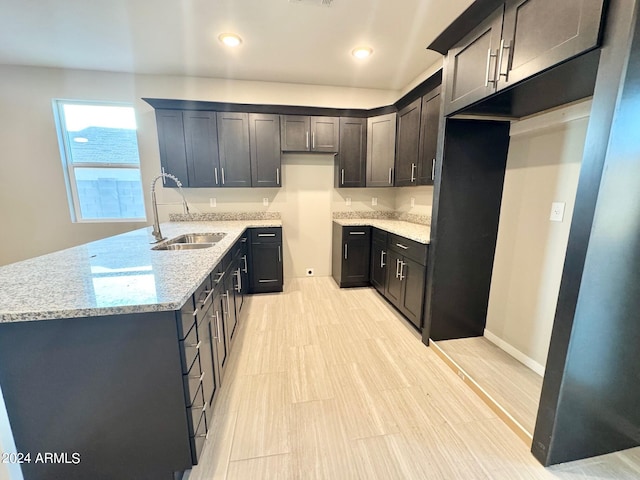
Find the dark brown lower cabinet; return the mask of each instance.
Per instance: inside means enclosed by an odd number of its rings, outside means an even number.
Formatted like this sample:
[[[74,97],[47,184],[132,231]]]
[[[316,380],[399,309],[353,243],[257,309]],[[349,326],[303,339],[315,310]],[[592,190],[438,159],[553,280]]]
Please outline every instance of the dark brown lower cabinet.
[[[384,295],[386,287],[387,265],[388,261],[387,240],[387,233],[379,229],[373,228],[372,233],[371,257],[370,272],[370,281],[377,291]]]
[[[370,282],[369,268],[370,264],[370,257],[371,227],[367,226],[347,226],[343,227],[334,222],[333,227],[332,274],[335,281],[341,288],[346,287],[367,286]]]
[[[250,229],[250,264],[249,271],[250,293],[280,292],[283,290],[282,235],[282,230],[279,226],[270,228],[258,228]]]

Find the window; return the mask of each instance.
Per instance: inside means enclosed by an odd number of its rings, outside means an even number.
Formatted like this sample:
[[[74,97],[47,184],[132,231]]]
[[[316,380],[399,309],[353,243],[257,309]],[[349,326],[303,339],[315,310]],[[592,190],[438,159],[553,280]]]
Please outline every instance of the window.
[[[71,215],[74,222],[135,221],[146,221],[146,217],[140,171],[135,115],[133,107],[129,105],[105,103],[95,103],[60,100],[54,100],[54,112],[56,117],[61,155],[64,169]]]

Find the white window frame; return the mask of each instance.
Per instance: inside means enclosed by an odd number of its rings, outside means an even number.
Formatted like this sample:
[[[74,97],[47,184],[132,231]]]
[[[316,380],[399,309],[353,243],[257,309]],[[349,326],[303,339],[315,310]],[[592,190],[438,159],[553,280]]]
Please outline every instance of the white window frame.
[[[75,168],[116,168],[120,169],[127,168],[140,170],[141,187],[143,187],[141,166],[140,162],[135,164],[100,162],[73,162],[69,145],[63,106],[69,104],[99,106],[127,107],[134,108],[133,104],[122,102],[92,101],[60,99],[52,99],[53,107],[60,151],[60,156],[62,163],[72,223],[123,223],[147,222],[146,213],[146,207],[143,188],[143,203],[145,217],[83,219],[78,194],[75,172]],[[139,157],[139,145],[138,147],[138,159]]]

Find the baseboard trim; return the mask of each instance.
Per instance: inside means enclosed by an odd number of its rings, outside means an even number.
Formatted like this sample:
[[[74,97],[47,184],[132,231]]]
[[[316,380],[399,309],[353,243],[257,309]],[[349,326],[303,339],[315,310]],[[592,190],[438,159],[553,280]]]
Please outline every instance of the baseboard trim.
[[[491,410],[522,440],[531,448],[532,442],[532,433],[528,431],[490,395],[458,364],[443,350],[438,346],[436,342],[430,339],[429,345],[438,356],[457,374],[459,378],[477,394],[484,403],[488,405]]]
[[[499,348],[501,349],[542,377],[544,377],[545,371],[545,367],[500,338],[496,335],[485,329],[484,332],[484,337]]]

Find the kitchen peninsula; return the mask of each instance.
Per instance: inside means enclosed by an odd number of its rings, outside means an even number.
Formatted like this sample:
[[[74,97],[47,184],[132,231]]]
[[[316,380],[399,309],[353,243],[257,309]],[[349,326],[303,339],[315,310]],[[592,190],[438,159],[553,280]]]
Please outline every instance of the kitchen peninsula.
[[[153,250],[151,228],[145,228],[10,265],[0,267],[0,385],[17,452],[35,458],[40,451],[80,459],[79,463],[23,463],[22,470],[25,480],[60,478],[70,479],[103,478],[169,479],[196,464],[208,432],[211,406],[220,385],[240,315],[244,293],[282,289],[281,219],[204,222],[172,222],[162,224],[163,233],[170,239],[187,234],[224,233],[222,239],[209,247],[189,250]],[[280,271],[279,284],[253,277],[275,265]],[[273,259],[263,258],[273,251]],[[252,246],[261,256],[252,254]]]

